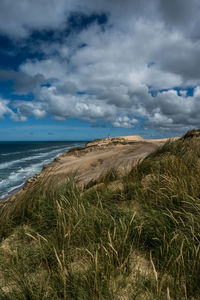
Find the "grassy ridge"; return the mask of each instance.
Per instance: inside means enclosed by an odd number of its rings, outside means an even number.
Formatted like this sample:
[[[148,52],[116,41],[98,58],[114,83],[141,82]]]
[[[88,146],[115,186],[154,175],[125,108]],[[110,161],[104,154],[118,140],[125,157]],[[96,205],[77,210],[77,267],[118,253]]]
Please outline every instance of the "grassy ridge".
[[[0,299],[135,299],[200,299],[200,182],[200,140],[197,136],[167,143],[149,156],[125,175],[121,176],[114,169],[100,177],[99,181],[92,182],[82,191],[78,189],[72,176],[67,179],[65,184],[56,189],[55,178],[53,185],[44,181],[36,182],[32,189],[27,191],[26,195],[14,203],[8,203],[0,208]]]

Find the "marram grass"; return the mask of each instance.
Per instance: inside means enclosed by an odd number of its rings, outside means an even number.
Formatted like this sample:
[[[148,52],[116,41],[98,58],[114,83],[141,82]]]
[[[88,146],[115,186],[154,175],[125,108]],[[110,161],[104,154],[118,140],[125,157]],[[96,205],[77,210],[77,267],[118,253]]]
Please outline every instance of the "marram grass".
[[[200,141],[198,137],[168,142],[126,174],[120,176],[117,171],[112,170],[103,176],[98,181],[90,183],[83,191],[78,188],[72,176],[62,185],[57,184],[54,177],[54,184],[50,184],[52,179],[36,182],[34,188],[27,190],[25,195],[14,203],[8,203],[0,207],[0,299],[56,299],[121,299],[164,299],[200,299],[200,152]]]

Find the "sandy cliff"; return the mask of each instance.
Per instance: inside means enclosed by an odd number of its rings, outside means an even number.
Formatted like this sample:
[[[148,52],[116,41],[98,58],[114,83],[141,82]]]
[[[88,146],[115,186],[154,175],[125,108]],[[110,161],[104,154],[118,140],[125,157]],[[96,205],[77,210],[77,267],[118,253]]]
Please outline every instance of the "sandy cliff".
[[[139,136],[124,136],[122,137],[101,139],[90,142],[84,147],[72,149],[56,158],[53,162],[45,166],[40,174],[38,174],[28,180],[27,181],[22,189],[7,199],[7,200],[14,201],[18,197],[25,193],[32,186],[42,179],[44,182],[49,180],[62,183],[62,181],[66,180],[67,176],[72,173],[76,174],[77,183],[82,187],[90,182],[90,181],[95,180],[101,175],[110,169],[113,168],[117,169],[122,172],[128,169],[160,146],[164,144],[167,139],[149,140],[151,139],[146,140]]]

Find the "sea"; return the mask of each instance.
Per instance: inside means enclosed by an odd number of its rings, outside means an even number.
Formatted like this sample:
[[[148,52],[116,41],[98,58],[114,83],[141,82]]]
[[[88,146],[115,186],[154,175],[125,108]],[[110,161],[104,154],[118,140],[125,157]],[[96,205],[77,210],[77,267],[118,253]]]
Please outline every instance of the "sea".
[[[75,142],[0,142],[0,200],[5,198],[19,189],[23,186],[27,179],[33,176],[41,171],[43,166],[51,162],[56,157],[73,147],[84,146],[86,142],[80,142]]]

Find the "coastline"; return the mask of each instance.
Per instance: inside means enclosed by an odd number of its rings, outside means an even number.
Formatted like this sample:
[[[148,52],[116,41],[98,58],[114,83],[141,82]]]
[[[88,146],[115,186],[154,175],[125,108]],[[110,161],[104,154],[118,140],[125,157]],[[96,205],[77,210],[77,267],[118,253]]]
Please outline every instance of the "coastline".
[[[12,201],[27,191],[38,179],[54,176],[60,176],[64,178],[71,173],[78,173],[76,175],[79,186],[83,187],[91,181],[96,179],[108,170],[112,168],[120,169],[120,171],[126,170],[133,165],[144,158],[153,151],[170,139],[144,139],[139,136],[123,136],[112,138],[100,139],[89,142],[86,143],[84,147],[71,147],[69,150],[54,158],[53,161],[43,166],[41,171],[28,179],[19,188],[15,189],[7,196],[0,201],[1,205],[2,204],[8,201]],[[176,137],[171,139],[177,139]]]
[[[6,201],[6,199],[7,199],[12,196],[16,194],[16,193],[22,189],[23,189],[24,185],[25,185],[26,181],[18,187],[13,188],[10,192],[7,193],[7,196],[4,197],[0,199],[0,203]]]
[[[3,203],[11,198],[17,194],[18,194],[19,191],[23,190],[24,187],[28,185],[28,183],[35,180],[40,174],[46,168],[54,162],[54,160],[55,160],[64,153],[68,152],[68,151],[77,146],[71,145],[73,146],[69,148],[62,153],[59,154],[52,158],[50,162],[44,162],[46,163],[42,164],[41,169],[31,176],[29,177],[23,182],[18,186],[13,187],[11,190],[5,193],[1,199],[0,197],[0,204]],[[87,142],[88,141],[83,142],[81,141],[84,145],[85,146]],[[77,143],[79,143],[78,141]]]

